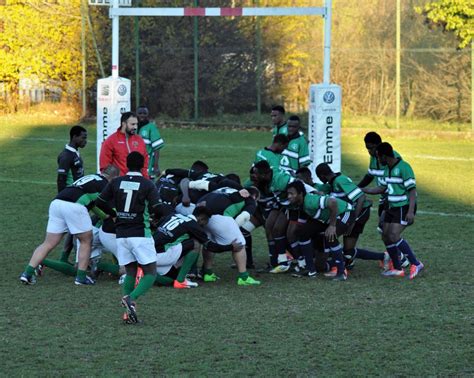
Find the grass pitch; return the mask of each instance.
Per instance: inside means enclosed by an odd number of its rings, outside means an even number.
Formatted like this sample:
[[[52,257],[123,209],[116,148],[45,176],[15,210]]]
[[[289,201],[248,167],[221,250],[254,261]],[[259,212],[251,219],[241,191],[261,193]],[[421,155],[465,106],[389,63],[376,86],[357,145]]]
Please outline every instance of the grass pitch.
[[[38,122],[34,124],[5,123],[0,126],[0,193],[2,204],[0,243],[2,300],[0,310],[0,372],[4,375],[129,375],[245,375],[269,376],[440,375],[472,376],[474,371],[472,251],[474,226],[473,149],[471,139],[440,139],[429,134],[400,136],[381,133],[414,168],[419,192],[419,211],[414,224],[404,235],[426,266],[426,271],[414,281],[382,278],[376,263],[359,261],[347,282],[335,283],[320,277],[314,280],[296,279],[288,275],[256,274],[264,283],[259,287],[237,287],[235,271],[229,268],[231,257],[227,253],[216,257],[216,272],[222,277],[218,283],[202,284],[198,289],[185,291],[155,287],[139,301],[139,315],[145,321],[137,327],[121,325],[120,288],[114,278],[102,277],[95,287],[75,287],[71,278],[47,269],[36,286],[25,287],[17,280],[33,250],[44,237],[48,206],[56,191],[56,157],[68,140],[69,125]],[[236,172],[244,177],[257,149],[269,144],[270,132],[177,129],[167,128],[161,131],[167,145],[162,151],[161,167],[187,167],[195,159],[203,159],[216,172]],[[364,130],[343,129],[343,171],[357,181],[366,171],[368,159],[363,143]],[[359,245],[381,251],[383,246],[375,229],[375,212]],[[88,146],[83,150],[87,174],[95,171],[95,134],[91,127]],[[259,229],[253,238],[257,265],[263,266],[267,259],[263,234]],[[60,256],[57,249],[51,257]]]

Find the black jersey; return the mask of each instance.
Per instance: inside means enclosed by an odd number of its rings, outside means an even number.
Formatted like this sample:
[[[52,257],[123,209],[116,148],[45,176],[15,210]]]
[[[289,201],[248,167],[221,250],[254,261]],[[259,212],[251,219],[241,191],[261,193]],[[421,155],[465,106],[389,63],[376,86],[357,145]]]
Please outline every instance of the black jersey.
[[[102,175],[91,174],[83,177],[77,180],[71,185],[62,190],[55,198],[60,200],[82,204],[90,210],[94,205],[97,198],[101,192],[106,186],[108,182]]]
[[[79,154],[78,150],[77,150],[70,146],[66,145],[64,150],[58,155],[57,161],[58,165],[57,174],[58,175],[57,180],[58,194],[62,190],[67,186],[72,184],[75,181],[84,176],[84,172],[83,161]]]
[[[205,231],[192,216],[188,216],[180,214],[172,214],[163,218],[153,236],[155,243],[155,247],[158,253],[164,252],[167,244],[171,244],[178,241],[192,238],[196,239],[199,243],[203,244],[205,248],[212,252],[220,252],[232,250],[232,245],[219,245],[209,240]]]
[[[203,196],[198,200],[197,205],[201,204],[207,207],[213,215],[225,215],[233,218],[240,214],[241,212],[246,211],[251,215],[256,211],[256,201],[251,197],[244,198],[237,189],[226,187],[216,190]]]
[[[152,181],[143,177],[140,172],[130,172],[125,175],[117,178],[111,181],[100,194],[98,201],[98,206],[107,212],[107,202],[111,200],[115,208],[116,218],[115,222],[117,238],[136,237],[151,237],[149,211],[155,213],[159,206],[159,198],[157,189]]]

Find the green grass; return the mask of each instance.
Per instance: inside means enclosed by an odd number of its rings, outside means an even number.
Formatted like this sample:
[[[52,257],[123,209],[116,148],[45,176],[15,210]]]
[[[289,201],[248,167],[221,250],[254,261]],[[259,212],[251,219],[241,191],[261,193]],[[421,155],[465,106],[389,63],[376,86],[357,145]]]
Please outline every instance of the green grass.
[[[71,278],[48,269],[35,287],[25,287],[18,282],[18,277],[36,245],[43,240],[48,206],[55,193],[56,158],[66,142],[69,126],[60,121],[42,125],[39,121],[26,124],[10,120],[0,126],[0,191],[2,210],[0,239],[2,304],[0,311],[0,337],[1,373],[11,375],[120,375],[232,375],[285,376],[308,375],[331,376],[376,375],[449,375],[472,376],[474,372],[473,334],[474,284],[472,276],[473,212],[473,149],[471,139],[434,138],[426,134],[414,135],[381,132],[412,165],[417,176],[419,195],[419,212],[415,224],[404,235],[427,267],[425,273],[414,281],[383,279],[375,263],[359,261],[348,282],[336,283],[319,278],[312,280],[298,280],[285,275],[258,274],[262,287],[241,288],[236,285],[236,272],[230,269],[231,255],[225,254],[216,257],[216,270],[222,278],[217,284],[203,284],[197,289],[182,292],[169,288],[155,288],[139,301],[139,312],[145,323],[136,327],[124,327],[120,321],[120,288],[114,279],[103,277],[95,288],[74,287]],[[162,133],[167,145],[162,152],[162,167],[186,167],[195,159],[206,160],[213,171],[235,171],[244,178],[256,149],[269,144],[270,132],[165,128]],[[343,131],[344,171],[357,181],[365,172],[368,160],[362,141],[365,131]],[[375,229],[375,217],[371,218],[360,244],[378,250],[383,248]],[[266,263],[265,242],[261,230],[257,230],[254,240],[257,265]],[[95,170],[95,144],[91,142],[83,152],[87,173]],[[91,127],[90,140],[96,139]]]

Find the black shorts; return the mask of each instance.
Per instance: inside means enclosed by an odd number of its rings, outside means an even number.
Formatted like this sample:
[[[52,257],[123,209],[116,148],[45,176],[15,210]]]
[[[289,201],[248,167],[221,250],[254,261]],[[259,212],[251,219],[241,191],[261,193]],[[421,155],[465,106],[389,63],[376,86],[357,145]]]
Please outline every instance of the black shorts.
[[[405,206],[397,207],[393,207],[386,210],[385,214],[384,223],[393,223],[400,224],[406,226],[409,224],[406,221],[406,216],[408,212],[409,208],[409,205],[403,205]],[[416,214],[417,206],[415,205],[414,213]]]
[[[336,228],[336,232],[338,236],[342,235],[346,233],[349,227],[355,220],[355,215],[353,211],[348,211],[342,214],[341,214],[337,217]]]
[[[303,224],[307,223],[309,217],[303,210],[299,209],[293,209],[287,208],[285,212],[286,215],[289,222],[293,222]]]
[[[368,208],[363,208],[357,219],[355,219],[355,223],[351,232],[348,236],[351,237],[357,237],[361,234],[362,234],[366,224],[370,217],[370,206],[366,207]]]

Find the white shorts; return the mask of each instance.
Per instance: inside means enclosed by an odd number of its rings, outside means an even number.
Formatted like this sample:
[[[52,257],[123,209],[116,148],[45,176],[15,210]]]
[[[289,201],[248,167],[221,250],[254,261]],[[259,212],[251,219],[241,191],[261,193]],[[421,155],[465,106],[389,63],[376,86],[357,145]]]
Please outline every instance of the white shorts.
[[[117,238],[117,254],[119,265],[126,265],[133,262],[137,262],[142,265],[147,265],[156,261],[156,252],[153,237],[129,237],[127,238]]]
[[[220,215],[213,215],[209,220],[208,224],[204,228],[208,235],[209,239],[216,243],[223,245],[227,245],[232,243],[235,240],[245,246],[245,239],[237,223],[232,217]]]
[[[188,215],[192,214],[196,206],[195,204],[191,203],[189,207],[186,207],[181,203],[175,207],[176,214],[177,213],[184,215]]]
[[[156,257],[157,271],[158,275],[164,275],[168,273],[174,265],[177,269],[182,263],[181,255],[182,251],[182,245],[183,244],[179,243],[168,248],[165,252],[161,253],[157,253]]]
[[[104,250],[108,251],[111,253],[117,258],[117,243],[116,234],[112,233],[107,233],[102,230],[100,227],[99,232],[99,238]]]
[[[92,230],[92,223],[87,208],[80,204],[56,199],[51,202],[49,209],[49,217],[46,231],[49,233],[61,234],[67,232],[74,235],[86,232]]]
[[[99,229],[93,226],[92,233],[93,233],[93,237],[91,247],[91,252],[90,259],[96,258],[101,256],[103,247],[99,238]],[[78,263],[79,253],[81,242],[76,237],[76,263]]]

